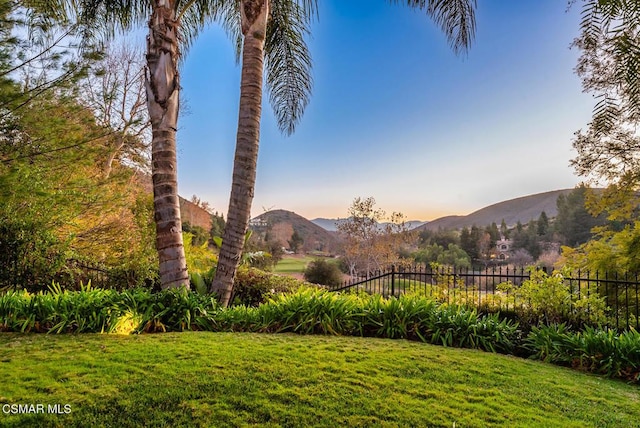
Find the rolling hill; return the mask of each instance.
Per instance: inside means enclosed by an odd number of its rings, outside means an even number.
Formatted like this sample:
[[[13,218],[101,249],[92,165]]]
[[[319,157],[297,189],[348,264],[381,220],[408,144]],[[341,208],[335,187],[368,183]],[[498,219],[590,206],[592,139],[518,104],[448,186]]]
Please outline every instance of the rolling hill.
[[[519,220],[523,224],[528,222],[532,219],[537,219],[544,210],[548,217],[553,217],[557,215],[557,200],[560,195],[566,195],[574,189],[564,189],[531,195],[497,203],[483,208],[465,216],[450,216],[442,217],[427,223],[417,228],[416,230],[438,230],[439,228],[448,229],[459,229],[464,227],[489,225],[493,222],[499,225],[503,219],[509,227],[515,226]]]
[[[336,235],[315,224],[303,217],[293,212],[284,210],[272,210],[255,217],[251,222],[251,228],[258,233],[265,233],[268,231],[272,238],[281,242],[284,247],[288,247],[288,242],[295,230],[303,239],[303,250],[307,252],[312,251],[321,251],[331,253],[335,252],[339,245],[338,239]]]

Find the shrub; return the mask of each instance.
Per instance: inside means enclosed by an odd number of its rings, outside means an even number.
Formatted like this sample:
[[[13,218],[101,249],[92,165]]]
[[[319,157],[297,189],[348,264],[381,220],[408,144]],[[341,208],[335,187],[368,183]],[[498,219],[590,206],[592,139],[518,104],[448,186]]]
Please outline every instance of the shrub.
[[[277,275],[254,268],[240,267],[237,271],[234,283],[233,296],[233,305],[257,306],[266,301],[269,296],[279,293],[294,291],[304,284],[303,282],[294,278]]]
[[[336,286],[343,283],[342,274],[339,267],[334,263],[329,262],[323,259],[315,259],[309,263],[304,272],[304,277],[306,281],[317,284],[332,286]]]
[[[500,300],[504,300],[504,306],[508,307],[510,299],[514,311],[523,326],[548,325],[563,322],[568,322],[574,325],[590,324],[595,325],[607,322],[605,311],[606,307],[603,298],[596,294],[587,295],[581,294],[577,300],[569,285],[565,282],[563,273],[555,271],[551,276],[541,270],[533,269],[530,274],[530,279],[524,281],[520,287],[516,287],[509,283],[504,283],[497,286],[500,293],[495,295],[493,305]]]
[[[56,238],[52,232],[36,221],[24,220],[11,221],[4,218],[0,224],[0,290],[13,287],[15,289],[21,288],[31,291],[45,290],[64,263],[64,245]]]

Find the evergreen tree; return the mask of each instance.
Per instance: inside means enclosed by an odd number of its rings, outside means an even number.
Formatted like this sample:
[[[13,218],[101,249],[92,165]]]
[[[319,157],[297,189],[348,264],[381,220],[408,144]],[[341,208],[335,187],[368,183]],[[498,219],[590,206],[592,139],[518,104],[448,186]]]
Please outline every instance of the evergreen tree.
[[[545,212],[543,211],[540,215],[537,221],[537,234],[540,236],[546,236],[549,230],[549,220]]]
[[[587,188],[584,186],[579,186],[567,195],[559,195],[557,202],[558,212],[555,223],[555,230],[563,237],[565,245],[572,246],[576,246],[586,242],[592,237],[592,229],[596,226],[600,226],[606,224],[606,219],[605,214],[595,217],[589,213],[586,207],[586,198]]]
[[[509,237],[509,230],[504,219],[502,219],[500,227],[500,234],[506,239],[510,238]]]
[[[288,243],[289,244],[289,248],[292,252],[297,253],[304,242],[304,240],[296,230],[295,229]]]

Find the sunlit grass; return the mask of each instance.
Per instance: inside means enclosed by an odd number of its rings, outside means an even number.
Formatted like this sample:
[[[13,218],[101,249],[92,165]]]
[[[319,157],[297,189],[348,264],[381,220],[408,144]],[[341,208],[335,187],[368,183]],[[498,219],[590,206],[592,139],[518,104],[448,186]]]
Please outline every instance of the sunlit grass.
[[[299,273],[303,273],[308,263],[312,261],[316,258],[311,256],[297,257],[285,256],[280,260],[274,268],[274,273],[285,274]]]
[[[107,335],[36,335],[0,334],[0,404],[24,403],[71,404],[71,414],[0,415],[0,426],[195,426],[292,426],[402,426],[481,427],[489,426],[532,427],[626,427],[637,426],[640,419],[640,389],[626,384],[541,363],[476,351],[438,347],[420,343],[367,338],[196,332],[129,336]]]

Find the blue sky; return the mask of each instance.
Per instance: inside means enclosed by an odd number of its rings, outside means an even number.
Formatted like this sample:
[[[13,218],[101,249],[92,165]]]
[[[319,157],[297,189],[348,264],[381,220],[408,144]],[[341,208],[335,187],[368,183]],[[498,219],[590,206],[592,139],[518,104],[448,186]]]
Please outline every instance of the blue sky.
[[[455,56],[439,29],[421,12],[379,0],[320,0],[319,20],[313,26],[309,44],[313,59],[314,86],[311,102],[294,135],[287,137],[280,134],[267,101],[264,105],[256,191],[252,212],[254,216],[272,208],[291,210],[306,217],[345,217],[353,198],[374,196],[380,209],[403,212],[409,219],[431,220],[444,215],[467,214],[492,203],[539,192],[573,187],[580,181],[569,165],[573,133],[588,123],[595,100],[581,90],[580,79],[573,73],[578,51],[568,49],[579,28],[580,3],[568,11],[565,0],[478,1],[476,39],[467,56]],[[189,111],[179,119],[179,192],[187,198],[194,194],[211,203],[215,210],[227,213],[238,112],[240,67],[236,63],[232,44],[221,30],[212,26],[200,36],[187,54],[182,71],[183,98]]]

